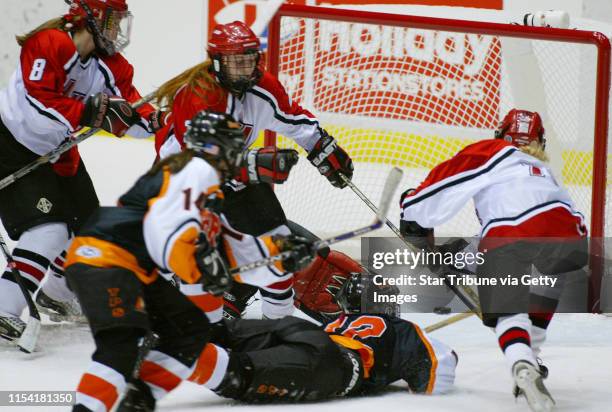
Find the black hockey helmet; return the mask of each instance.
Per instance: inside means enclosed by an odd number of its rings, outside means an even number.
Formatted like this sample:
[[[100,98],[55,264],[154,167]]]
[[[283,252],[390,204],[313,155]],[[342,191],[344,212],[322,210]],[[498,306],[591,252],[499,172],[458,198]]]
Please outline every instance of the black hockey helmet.
[[[352,272],[350,278],[344,283],[335,296],[336,301],[344,313],[348,314],[371,313],[387,314],[393,316],[399,316],[399,306],[393,303],[376,302],[374,298],[374,292],[381,294],[399,294],[399,289],[394,286],[382,286],[376,285],[373,281],[373,274],[364,270],[364,272]]]
[[[236,169],[241,165],[242,154],[244,143],[244,137],[240,125],[228,114],[213,112],[204,110],[197,113],[190,122],[184,135],[184,141],[186,148],[191,150],[206,160],[211,160],[216,162],[225,161],[230,169],[229,172],[235,175]]]

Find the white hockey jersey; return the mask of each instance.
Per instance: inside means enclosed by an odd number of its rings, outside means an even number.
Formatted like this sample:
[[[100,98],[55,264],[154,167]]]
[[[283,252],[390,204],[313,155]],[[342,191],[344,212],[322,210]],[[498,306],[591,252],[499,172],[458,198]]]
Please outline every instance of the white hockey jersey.
[[[158,153],[162,158],[178,151],[183,147],[183,136],[189,122],[197,112],[206,109],[229,114],[242,125],[245,136],[245,148],[253,144],[262,130],[269,130],[290,138],[307,151],[311,150],[320,137],[319,123],[315,116],[290,99],[281,83],[271,73],[265,72],[260,81],[240,98],[236,97],[222,89],[212,92],[195,91],[187,87],[183,87],[176,95],[172,111],[172,124],[164,133],[157,136],[157,143]],[[202,93],[206,93],[206,98],[202,98]]]
[[[131,103],[137,101],[141,96],[132,84],[133,68],[121,54],[107,57],[90,56],[86,61],[82,61],[69,34],[59,29],[48,29],[37,33],[25,42],[21,50],[20,61],[7,86],[0,91],[0,117],[17,141],[33,152],[40,155],[45,154],[59,145],[71,134],[80,128],[79,123],[87,97],[100,92],[122,97]],[[144,105],[138,111],[142,117],[142,121],[131,127],[127,133],[135,137],[145,137],[152,134],[147,120],[150,113],[155,110],[151,105]]]
[[[520,151],[509,143],[499,139],[488,139],[469,145],[450,159],[435,167],[417,189],[403,199],[401,220],[415,221],[423,227],[432,228],[445,222],[458,212],[470,199],[474,200],[476,212],[481,224],[481,237],[503,238],[548,237],[570,238],[586,236],[586,227],[583,215],[577,211],[568,193],[556,181],[550,169],[541,161]]]

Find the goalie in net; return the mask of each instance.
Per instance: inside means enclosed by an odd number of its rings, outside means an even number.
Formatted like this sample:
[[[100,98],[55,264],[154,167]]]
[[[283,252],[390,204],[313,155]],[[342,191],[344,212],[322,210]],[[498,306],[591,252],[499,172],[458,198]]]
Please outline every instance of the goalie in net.
[[[484,263],[476,268],[476,276],[496,279],[515,278],[516,286],[504,286],[501,281],[495,285],[478,288],[484,324],[494,329],[515,381],[515,395],[524,394],[533,411],[550,411],[555,403],[542,382],[548,371],[538,366],[537,351],[532,345],[543,343],[547,326],[556,308],[557,299],[547,299],[545,307],[535,307],[530,300],[529,285],[523,284],[522,277],[531,275],[533,266],[542,274],[553,276],[581,269],[587,262],[587,232],[583,215],[577,211],[567,192],[559,186],[546,164],[544,129],[539,113],[513,109],[503,119],[493,139],[482,140],[466,147],[449,160],[435,167],[417,189],[408,189],[402,197],[400,231],[407,240],[422,249],[433,249],[433,228],[449,219],[472,198],[481,227],[479,250],[483,252]]]
[[[258,37],[241,21],[214,26],[208,45],[208,60],[188,70],[161,86],[157,93],[159,105],[170,111],[166,127],[157,134],[156,147],[161,158],[184,148],[183,138],[188,120],[199,110],[208,109],[230,114],[242,125],[246,150],[253,145],[261,131],[270,130],[291,138],[308,153],[308,159],[331,184],[340,188],[346,186],[338,174],[342,173],[351,179],[353,167],[350,157],[320,125],[315,116],[290,99],[281,83],[264,68]],[[247,164],[243,174],[224,186],[225,204],[223,212],[232,228],[240,232],[256,236],[266,233],[288,234],[287,221],[283,210],[270,185],[283,183],[298,159],[296,150],[265,147],[248,151],[243,158]],[[286,281],[262,290],[264,317],[277,318],[291,313],[293,309],[292,281]],[[233,316],[239,316],[256,289],[241,287],[228,295],[228,306],[233,308]]]
[[[409,392],[424,394],[443,394],[452,389],[458,360],[456,353],[446,344],[425,334],[416,324],[385,313],[392,309],[383,305],[374,309],[380,313],[362,313],[361,301],[364,293],[368,294],[373,284],[366,275],[356,273],[335,293],[341,314],[330,318],[321,326],[290,316],[276,320],[240,319],[228,322],[226,333],[218,336],[205,347],[189,380],[211,389],[220,396],[250,403],[305,402],[344,396],[370,395],[382,392],[388,385],[399,380],[406,382]],[[121,405],[134,404],[147,396],[143,382],[137,382],[125,397]]]

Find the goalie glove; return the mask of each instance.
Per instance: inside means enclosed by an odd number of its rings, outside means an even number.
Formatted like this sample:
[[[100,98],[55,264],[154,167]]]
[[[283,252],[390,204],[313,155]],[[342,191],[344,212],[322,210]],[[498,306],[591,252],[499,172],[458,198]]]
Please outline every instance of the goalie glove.
[[[204,290],[218,297],[230,289],[232,285],[232,279],[224,259],[219,252],[217,248],[213,247],[204,234],[201,234],[200,238],[196,246],[195,255],[196,264],[201,274],[201,283]]]
[[[314,246],[314,241],[310,239],[292,234],[293,235],[275,235],[271,237],[272,241],[277,247],[281,253],[288,251],[292,252],[290,256],[282,260],[282,264],[284,269],[289,272],[295,272],[303,269],[308,266],[315,256],[317,251]]]
[[[335,299],[335,295],[349,278],[352,272],[359,272],[363,270],[360,264],[343,253],[332,250],[325,256],[317,255],[313,261],[304,269],[294,273],[294,278],[295,306],[311,317],[322,323],[327,323],[338,317],[342,312]]]
[[[131,106],[125,99],[115,96],[110,96],[101,92],[90,97],[86,102],[80,121],[80,125],[95,128],[100,128],[118,137],[122,137],[130,127],[140,121],[141,117]]]
[[[299,160],[298,151],[291,149],[280,149],[273,146],[248,151],[244,154],[243,165],[240,170],[239,180],[244,183],[266,183],[281,184],[287,180],[291,169]]]
[[[344,174],[350,180],[353,174],[353,164],[349,155],[338,145],[336,140],[323,129],[319,129],[322,137],[317,142],[310,152],[307,158],[318,170],[324,176],[330,181],[332,185],[339,188],[344,188],[346,184],[339,174]]]

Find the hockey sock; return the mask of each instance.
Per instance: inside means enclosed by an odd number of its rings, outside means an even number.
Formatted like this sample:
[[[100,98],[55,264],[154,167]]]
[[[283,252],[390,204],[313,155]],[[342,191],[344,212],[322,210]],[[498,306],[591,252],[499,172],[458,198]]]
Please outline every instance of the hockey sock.
[[[279,319],[292,314],[294,310],[294,296],[293,289],[291,288],[281,293],[271,292],[260,288],[260,292],[262,299],[262,313],[265,318],[272,319]]]
[[[41,286],[42,291],[51,298],[58,301],[70,301],[75,299],[75,295],[69,288],[67,284],[63,269],[65,260],[66,252],[64,251],[59,255],[50,263],[49,270]]]
[[[499,344],[505,356],[510,369],[511,370],[514,363],[520,360],[525,360],[537,366],[536,358],[531,347],[531,340],[530,333],[532,325],[530,320],[527,314],[517,314],[498,318],[495,330]]]
[[[123,328],[124,329],[108,329],[100,332],[94,337],[96,344],[96,350],[92,356],[92,361],[80,381],[77,389],[76,400],[76,405],[82,405],[93,411],[110,411],[119,397],[126,389],[127,381],[132,375],[138,352],[138,340],[142,333],[136,330]]]
[[[65,223],[50,223],[31,228],[22,234],[12,254],[14,260],[26,287],[31,293],[35,292],[44,276],[50,263],[51,259],[55,258],[64,248],[68,241],[68,231]],[[18,317],[26,306],[26,302],[15,280],[12,272],[6,268],[0,279],[0,312]]]
[[[188,380],[195,383],[202,385],[212,390],[217,389],[224,377],[228,367],[229,361],[229,354],[222,348],[216,345],[209,343],[205,347],[197,361],[193,372]]]

